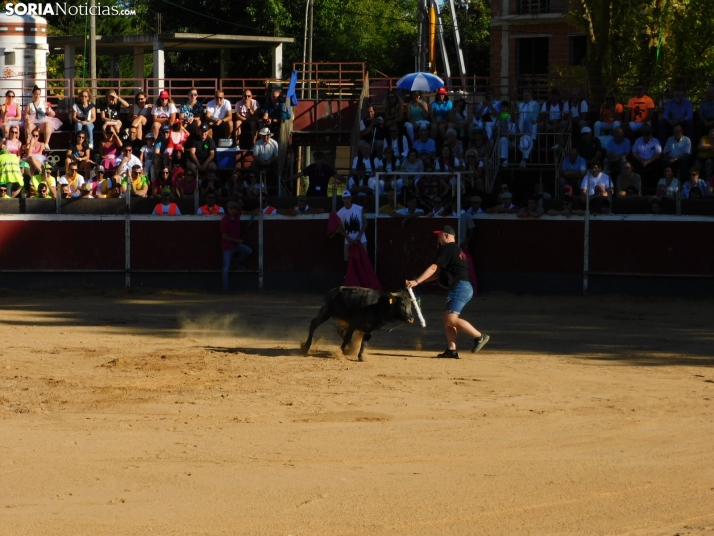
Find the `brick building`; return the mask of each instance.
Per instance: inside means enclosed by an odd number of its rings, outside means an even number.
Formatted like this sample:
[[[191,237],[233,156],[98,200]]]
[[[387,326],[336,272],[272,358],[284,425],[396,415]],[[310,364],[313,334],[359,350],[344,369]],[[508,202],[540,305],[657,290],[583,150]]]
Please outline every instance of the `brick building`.
[[[514,98],[514,91],[520,93],[520,89],[527,86],[535,89],[541,98],[548,85],[548,80],[560,69],[583,64],[587,50],[587,40],[585,35],[566,21],[569,0],[495,0],[492,5],[491,40],[491,76],[494,85],[503,96],[509,95]]]

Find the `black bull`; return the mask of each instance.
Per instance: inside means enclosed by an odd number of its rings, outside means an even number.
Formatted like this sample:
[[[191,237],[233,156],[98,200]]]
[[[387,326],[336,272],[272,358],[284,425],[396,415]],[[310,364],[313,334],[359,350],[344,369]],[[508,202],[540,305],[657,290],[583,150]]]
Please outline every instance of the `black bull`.
[[[331,318],[345,325],[340,331],[343,341],[341,348],[343,352],[351,340],[355,330],[361,331],[363,335],[358,357],[361,362],[365,345],[370,339],[373,331],[378,330],[389,322],[398,321],[414,323],[410,298],[405,291],[389,293],[358,287],[338,287],[329,291],[317,316],[312,320],[307,340],[302,346],[303,352],[308,352],[311,346],[313,335],[317,327]]]

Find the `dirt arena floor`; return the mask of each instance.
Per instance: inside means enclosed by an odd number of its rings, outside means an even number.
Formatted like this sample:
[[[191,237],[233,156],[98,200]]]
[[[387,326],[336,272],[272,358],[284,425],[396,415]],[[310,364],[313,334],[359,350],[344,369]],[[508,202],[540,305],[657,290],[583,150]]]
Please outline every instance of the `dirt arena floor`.
[[[226,297],[191,293],[117,291],[97,294],[4,293],[0,355],[0,535],[416,535],[551,534],[714,535],[714,341],[711,303],[626,297],[552,298],[491,294],[472,300],[463,315],[493,337],[481,354],[463,351],[461,360],[433,359],[445,347],[439,320],[444,298],[439,294],[423,296],[428,329],[405,325],[375,334],[364,364],[340,356],[335,326],[324,324],[310,356],[297,351],[323,296],[303,294],[253,293]]]

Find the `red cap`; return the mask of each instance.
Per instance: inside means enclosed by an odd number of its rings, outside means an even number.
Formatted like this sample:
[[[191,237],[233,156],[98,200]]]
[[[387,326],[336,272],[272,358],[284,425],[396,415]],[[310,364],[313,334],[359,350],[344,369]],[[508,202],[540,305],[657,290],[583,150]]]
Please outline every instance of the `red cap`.
[[[164,90],[160,92],[159,97],[160,98],[170,98],[169,96],[169,92],[165,90]]]
[[[441,87],[435,92],[438,94],[448,95],[447,94],[447,90],[445,87]]]

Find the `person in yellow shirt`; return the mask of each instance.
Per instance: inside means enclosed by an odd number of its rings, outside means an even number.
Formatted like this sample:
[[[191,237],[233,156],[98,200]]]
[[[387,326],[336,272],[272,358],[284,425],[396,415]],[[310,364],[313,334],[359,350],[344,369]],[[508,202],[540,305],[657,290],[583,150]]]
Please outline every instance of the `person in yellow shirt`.
[[[3,182],[4,183],[0,183],[0,199],[11,199],[11,198],[7,193],[7,184]]]
[[[714,127],[709,129],[709,133],[701,138],[698,145],[698,152],[697,156],[699,161],[700,169],[704,170],[704,176],[705,180],[711,180],[714,176]]]
[[[404,209],[405,207],[398,203],[398,196],[396,190],[392,190],[388,195],[388,204],[382,205],[379,209],[379,214],[390,215],[401,209]]]
[[[125,176],[122,181],[122,192],[127,192],[129,188],[129,184],[131,183],[131,196],[147,197],[149,186],[149,180],[142,172],[142,167],[139,165],[133,165],[130,176]]]
[[[39,186],[44,183],[47,187],[47,197],[52,198],[56,195],[56,178],[52,176],[52,167],[48,162],[41,167],[41,172],[31,177],[30,184],[39,195]]]

